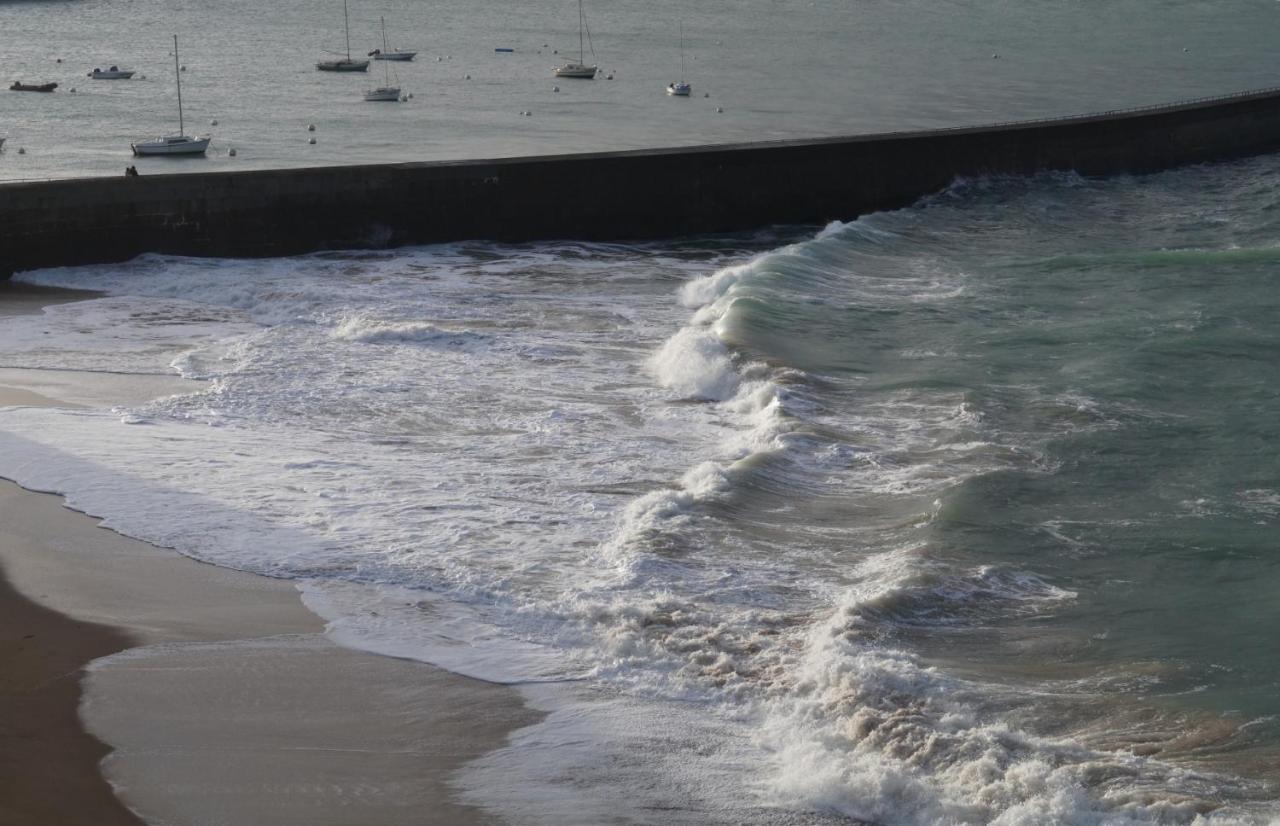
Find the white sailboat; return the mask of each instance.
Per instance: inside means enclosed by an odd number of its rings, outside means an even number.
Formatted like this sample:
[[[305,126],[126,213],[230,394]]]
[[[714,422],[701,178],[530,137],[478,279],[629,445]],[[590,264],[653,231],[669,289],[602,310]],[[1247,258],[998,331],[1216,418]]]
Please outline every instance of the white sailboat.
[[[594,65],[586,65],[583,44],[583,35],[585,27],[585,21],[583,5],[583,0],[579,0],[579,23],[580,57],[577,63],[570,62],[553,69],[553,74],[558,77],[588,79],[594,79],[599,68]]]
[[[135,155],[187,155],[204,154],[211,140],[208,136],[201,138],[185,135],[181,90],[181,75],[179,67],[178,45],[177,36],[174,34],[174,55],[180,129],[178,135],[160,137],[131,143],[131,149]]]
[[[346,40],[346,57],[333,60],[328,60],[317,62],[316,66],[318,70],[339,72],[366,71],[370,62],[366,60],[352,60],[350,52],[349,21],[347,1],[344,0],[344,28]]]
[[[685,81],[685,64],[683,46],[683,27],[681,20],[680,28],[681,81],[670,83],[666,89],[666,93],[671,96],[682,96],[686,97],[690,96],[692,87],[691,84]]]
[[[364,101],[400,101],[400,86],[393,86],[390,81],[388,64],[384,63],[384,85],[364,92]],[[384,49],[386,48],[386,40],[385,19],[380,17]]]

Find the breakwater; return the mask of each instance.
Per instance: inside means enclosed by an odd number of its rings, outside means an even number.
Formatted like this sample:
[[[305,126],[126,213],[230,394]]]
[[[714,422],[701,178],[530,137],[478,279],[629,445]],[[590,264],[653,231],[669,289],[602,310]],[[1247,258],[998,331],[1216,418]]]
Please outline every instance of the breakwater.
[[[1186,164],[1246,156],[1280,149],[1280,88],[1148,108],[988,126],[820,139],[518,158],[80,179],[0,185],[0,278],[24,269],[126,260],[144,252],[226,257],[287,255],[328,248],[357,248],[476,239],[503,241],[639,239],[749,229],[770,224],[817,223],[903,206],[947,186],[956,177],[1066,170],[1095,175],[1150,172]]]

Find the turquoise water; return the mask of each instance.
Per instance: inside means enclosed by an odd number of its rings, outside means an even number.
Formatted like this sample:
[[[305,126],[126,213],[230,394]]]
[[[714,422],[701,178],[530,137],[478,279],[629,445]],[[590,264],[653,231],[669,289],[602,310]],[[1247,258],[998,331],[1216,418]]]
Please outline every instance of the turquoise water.
[[[980,823],[1272,823],[1280,752],[1276,521],[1280,518],[1278,328],[1280,161],[1264,158],[1140,177],[1090,181],[1073,175],[964,181],[909,208],[829,226],[653,244],[468,244],[251,262],[145,257],[131,264],[29,273],[29,281],[105,290],[112,298],[64,306],[0,337],[6,364],[137,371],[172,369],[215,381],[210,389],[125,411],[8,410],[0,418],[0,471],[108,518],[115,528],[216,563],[297,578],[340,641],[526,687],[551,716],[463,775],[469,800],[523,822]]]

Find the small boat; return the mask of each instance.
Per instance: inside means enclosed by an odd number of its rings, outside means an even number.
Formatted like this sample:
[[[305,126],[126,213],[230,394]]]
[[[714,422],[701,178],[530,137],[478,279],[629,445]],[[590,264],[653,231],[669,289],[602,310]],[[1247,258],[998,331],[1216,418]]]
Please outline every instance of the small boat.
[[[585,64],[585,54],[583,44],[583,34],[585,27],[585,20],[583,6],[583,0],[579,0],[579,18],[580,60],[576,63],[570,62],[553,69],[553,74],[558,77],[586,79],[594,79],[598,71],[598,66]]]
[[[32,84],[25,84],[19,81],[16,81],[8,88],[12,91],[39,92],[53,92],[57,87],[58,83]]]
[[[684,80],[685,74],[685,64],[683,46],[683,27],[681,20],[680,30],[681,80],[677,82],[672,82],[667,86],[666,93],[670,96],[679,96],[688,97],[691,93],[692,85]]]
[[[322,71],[343,72],[366,71],[370,62],[366,60],[353,60],[350,53],[349,20],[346,0],[344,0],[344,30],[346,34],[346,57],[332,60],[321,61],[316,64],[317,69]]]
[[[181,75],[179,67],[178,46],[177,36],[174,35],[175,76],[177,80],[177,92],[180,129],[178,135],[161,137],[131,143],[131,149],[135,155],[203,155],[211,141],[210,137],[199,138],[185,135],[181,93]]]
[[[375,60],[390,61],[412,61],[418,52],[415,51],[402,50],[398,49],[387,51],[376,49],[367,54]]]
[[[121,79],[129,79],[135,74],[135,70],[123,70],[114,65],[105,71],[98,68],[93,69],[87,76],[93,79],[104,79],[108,80]]]
[[[388,101],[395,102],[400,100],[400,87],[391,85],[388,65],[384,62],[384,84],[374,89],[366,90],[363,96],[365,101]],[[383,38],[385,49],[386,43],[385,18],[380,18]]]

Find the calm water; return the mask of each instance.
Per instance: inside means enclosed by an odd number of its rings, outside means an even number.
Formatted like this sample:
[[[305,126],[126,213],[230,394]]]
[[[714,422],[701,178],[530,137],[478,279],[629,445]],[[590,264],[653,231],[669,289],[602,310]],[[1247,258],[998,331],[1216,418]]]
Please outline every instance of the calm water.
[[[386,105],[365,103],[360,91],[383,81],[379,65],[357,76],[317,72],[314,63],[343,49],[342,8],[338,0],[283,0],[266,4],[244,0],[89,0],[70,2],[0,2],[0,64],[6,87],[12,78],[63,84],[52,95],[0,94],[1,179],[120,174],[131,161],[129,141],[177,129],[171,36],[179,34],[188,129],[213,134],[213,147],[205,161],[143,160],[139,169],[145,173],[525,154],[810,136],[977,123],[1141,105],[1273,85],[1280,79],[1280,58],[1273,45],[1280,9],[1275,2],[1111,2],[1107,3],[805,2],[801,0],[713,0],[709,2],[587,3],[587,19],[599,64],[616,79],[579,82],[553,79],[549,68],[577,49],[577,7],[571,0],[516,3],[391,0],[351,2],[352,50],[361,55],[380,45],[379,16],[386,18],[392,44],[421,50],[415,62],[394,67],[411,102]],[[679,21],[684,27],[687,79],[695,86],[692,99],[669,99],[662,90],[679,72]],[[146,80],[92,81],[85,73],[112,64],[137,69]],[[308,145],[307,124],[316,124],[316,146]]]
[[[146,256],[128,264],[24,273],[30,282],[102,290],[107,296],[0,323],[0,366],[181,374],[210,381],[208,388],[130,409],[0,409],[0,475],[60,493],[118,530],[211,562],[295,579],[338,641],[512,684],[550,715],[458,778],[465,798],[521,823],[1260,824],[1276,822],[1280,757],[1279,549],[1280,159],[1265,158],[1135,178],[964,181],[907,209],[838,224],[647,244],[464,244],[247,262]],[[667,100],[675,11],[589,8],[597,50],[618,79],[550,90],[546,55],[527,54],[525,43],[570,43],[576,8],[357,8],[358,30],[381,12],[398,19],[396,43],[454,55],[401,69],[437,79],[407,105],[371,110],[354,97],[364,80],[320,75],[309,64],[341,23],[330,7],[247,13],[217,3],[161,15],[141,4],[5,5],[0,12],[68,41],[111,26],[163,45],[164,17],[200,17],[229,41],[192,43],[191,100],[225,100],[219,121],[254,136],[235,163],[329,162],[698,141],[964,122],[1136,103],[1267,84],[1269,5],[1210,5],[824,6],[743,3],[683,9],[695,88],[712,99]],[[54,140],[65,120],[22,120],[65,155],[5,152],[0,164],[49,162],[49,175],[123,164],[87,135]],[[158,79],[51,98],[0,95],[3,106],[79,106],[163,87]],[[231,95],[231,66],[294,66],[288,84],[255,67]],[[250,85],[288,91],[267,114]],[[322,117],[308,113],[340,87],[351,93]],[[302,144],[308,119],[320,125],[317,147]],[[491,55],[493,43],[522,49],[510,59]],[[217,155],[182,169],[228,165]],[[90,63],[131,63],[117,52]]]

